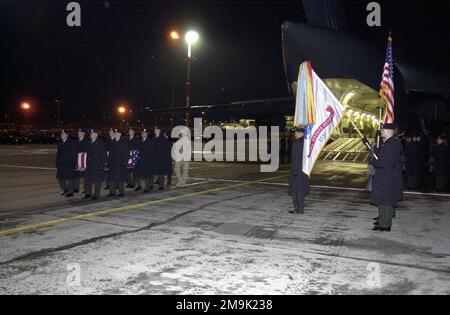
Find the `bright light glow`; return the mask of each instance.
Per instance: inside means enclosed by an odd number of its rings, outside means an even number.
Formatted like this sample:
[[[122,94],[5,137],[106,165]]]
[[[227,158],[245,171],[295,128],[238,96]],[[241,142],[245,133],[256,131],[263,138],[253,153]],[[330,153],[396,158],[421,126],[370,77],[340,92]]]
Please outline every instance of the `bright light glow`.
[[[178,40],[180,37],[178,32],[176,31],[172,31],[170,34],[171,39],[176,40]]]
[[[21,104],[21,108],[25,110],[29,110],[31,107],[29,103],[24,102],[24,103]]]
[[[185,38],[186,42],[191,45],[196,43],[197,42],[199,38],[199,34],[196,32],[194,31],[190,31],[186,33]]]
[[[120,106],[119,108],[118,106],[118,113],[120,114],[124,114],[126,112],[126,108],[124,106]]]
[[[357,111],[356,110],[355,115],[359,116],[361,114],[359,113],[361,112]]]
[[[349,109],[348,112],[349,114],[350,112],[350,114],[354,112],[353,109]]]

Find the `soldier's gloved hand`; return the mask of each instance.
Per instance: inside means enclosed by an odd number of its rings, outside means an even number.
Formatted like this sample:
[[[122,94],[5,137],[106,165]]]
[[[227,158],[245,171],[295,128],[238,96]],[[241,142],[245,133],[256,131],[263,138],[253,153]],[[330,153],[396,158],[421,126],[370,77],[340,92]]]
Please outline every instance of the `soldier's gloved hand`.
[[[362,141],[364,144],[365,145],[368,147],[370,147],[370,144],[366,137],[365,137],[361,139],[363,140]]]

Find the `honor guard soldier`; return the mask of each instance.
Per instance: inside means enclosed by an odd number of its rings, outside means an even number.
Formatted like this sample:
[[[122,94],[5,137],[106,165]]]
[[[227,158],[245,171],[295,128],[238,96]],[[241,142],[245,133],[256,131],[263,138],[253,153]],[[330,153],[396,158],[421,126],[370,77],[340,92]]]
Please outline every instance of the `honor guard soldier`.
[[[408,178],[407,183],[408,188],[415,190],[421,187],[424,175],[424,168],[426,160],[426,154],[423,143],[422,143],[420,134],[416,133],[412,138],[412,143],[408,144],[405,151],[406,161],[406,174]]]
[[[303,214],[304,210],[305,198],[309,195],[310,189],[309,178],[302,170],[304,138],[305,128],[303,127],[296,127],[294,130],[294,140],[292,144],[291,157],[290,171],[289,186],[289,193],[292,197],[294,206],[294,209],[289,211],[289,213],[294,214]]]
[[[137,163],[136,168],[137,186],[134,191],[140,191],[142,188],[141,181],[144,181],[144,193],[149,193],[153,188],[152,160],[154,151],[153,148],[153,142],[149,138],[149,130],[146,128],[144,128],[141,135],[142,139],[139,146],[140,153],[140,157]]]
[[[164,138],[168,141],[165,141],[166,146],[165,147],[165,156],[164,160],[165,162],[164,173],[167,177],[167,184],[168,186],[172,185],[173,167],[172,150],[172,146],[173,144],[168,135],[164,132]]]
[[[87,147],[89,143],[89,139],[86,136],[86,130],[82,128],[78,129],[76,144],[77,161],[77,165],[74,183],[74,192],[77,193],[80,191],[80,179],[85,177],[85,173],[87,153]],[[86,186],[84,179],[83,189],[83,193],[85,193]]]
[[[101,186],[105,178],[106,173],[105,171],[107,155],[104,142],[98,138],[99,135],[97,129],[90,129],[90,140],[87,146],[87,158],[85,176],[85,195],[83,199],[88,199],[92,197],[95,200],[99,198],[100,194]],[[92,194],[92,189],[94,185],[94,194]]]
[[[57,150],[56,164],[57,172],[56,176],[58,180],[61,191],[62,189],[61,195],[65,195],[67,197],[73,197],[74,189],[74,185],[76,161],[76,150],[74,141],[70,138],[68,132],[65,130],[61,130],[61,139],[58,145]]]
[[[111,144],[109,157],[108,158],[108,180],[109,192],[108,197],[116,196],[116,189],[120,190],[119,191],[119,197],[124,196],[125,192],[125,182],[127,178],[127,168],[129,157],[129,152],[128,147],[126,141],[121,138],[122,136],[120,129],[114,129],[114,139]]]
[[[154,126],[154,137],[152,138],[152,142],[154,151],[153,160],[153,174],[158,176],[158,183],[160,191],[164,190],[164,175],[167,174],[167,149],[169,140],[162,134],[159,126]]]
[[[383,139],[383,143],[377,155],[378,159],[373,159],[373,164],[375,168],[375,174],[373,177],[373,183],[371,199],[371,203],[378,205],[379,217],[374,220],[378,220],[375,223],[374,231],[391,231],[392,221],[394,214],[394,208],[403,196],[403,185],[401,159],[402,149],[401,141],[396,137],[394,137],[395,129],[395,125],[391,123],[387,124],[382,124],[381,129],[381,135]]]
[[[135,131],[131,126],[128,133],[129,137],[127,141],[128,149],[130,150],[130,154],[131,156],[131,151],[139,151],[140,139],[138,139],[135,135]],[[136,186],[136,177],[135,170],[134,168],[130,168],[128,169],[127,188],[135,188]]]
[[[110,128],[107,139],[105,141],[105,146],[107,157],[109,157],[110,152],[110,148],[112,144],[114,141],[114,128]],[[108,183],[106,180],[106,185],[104,189],[107,190],[109,189]],[[106,171],[107,173],[109,169],[108,166],[108,160],[106,163]]]

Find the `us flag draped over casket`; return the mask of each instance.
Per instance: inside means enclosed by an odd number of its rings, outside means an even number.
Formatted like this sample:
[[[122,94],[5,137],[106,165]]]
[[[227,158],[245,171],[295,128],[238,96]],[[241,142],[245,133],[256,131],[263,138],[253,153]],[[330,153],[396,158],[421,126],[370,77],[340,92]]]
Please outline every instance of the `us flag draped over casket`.
[[[84,171],[86,170],[87,158],[87,153],[85,152],[82,152],[78,153],[77,163],[76,167],[76,171]]]
[[[128,162],[127,168],[130,169],[134,169],[136,166],[139,160],[139,150],[130,150]]]

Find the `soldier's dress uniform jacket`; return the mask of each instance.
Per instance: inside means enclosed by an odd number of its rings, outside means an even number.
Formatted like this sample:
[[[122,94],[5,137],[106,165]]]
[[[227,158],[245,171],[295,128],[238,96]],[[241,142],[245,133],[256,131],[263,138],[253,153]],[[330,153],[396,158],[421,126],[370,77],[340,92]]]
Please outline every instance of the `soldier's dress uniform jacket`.
[[[303,173],[302,169],[304,140],[304,138],[292,141],[291,158],[290,172],[289,185],[289,195],[296,195],[301,194],[306,197],[310,192],[310,188],[309,179],[307,175]]]
[[[154,151],[152,162],[152,171],[154,175],[163,175],[168,174],[167,171],[167,148],[169,140],[167,139],[161,134],[159,137],[156,137],[152,138],[153,149]]]
[[[406,176],[422,176],[426,159],[426,155],[424,147],[421,142],[413,142],[406,144],[405,148],[406,168]]]
[[[127,172],[127,168],[129,156],[129,152],[128,147],[126,141],[122,140],[117,141],[115,139],[110,145],[110,153],[108,157],[108,182],[121,182],[126,181],[128,173]]]
[[[143,179],[152,177],[152,171],[153,155],[154,151],[153,146],[153,142],[148,138],[144,139],[146,140],[142,140],[138,148],[140,152],[140,158],[137,163],[136,168],[136,174],[138,178],[142,178]]]
[[[74,141],[72,139],[68,138],[64,143],[62,139],[58,145],[57,151],[56,164],[57,172],[56,177],[61,180],[70,180],[75,178],[76,156],[76,149]]]
[[[92,183],[97,183],[102,182],[105,178],[105,173],[106,161],[107,157],[104,143],[99,139],[93,142],[91,140],[88,144],[86,149],[87,154],[87,158],[85,176],[86,180]]]
[[[450,176],[450,146],[447,144],[439,144],[441,145],[436,145],[436,146],[433,153],[435,161],[435,168],[436,176],[441,177],[446,177]]]
[[[401,159],[402,147],[401,141],[395,137],[391,137],[384,142],[378,154],[378,160],[373,158],[373,164],[375,168],[375,174],[373,178],[371,200],[372,203],[379,206],[391,207],[395,207],[399,200],[403,199],[403,185]]]

